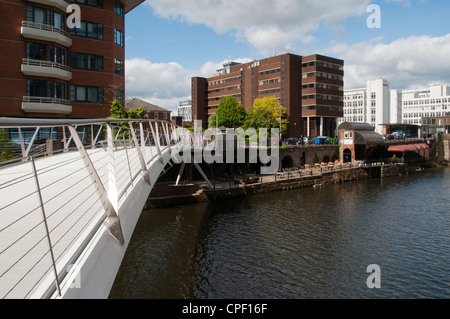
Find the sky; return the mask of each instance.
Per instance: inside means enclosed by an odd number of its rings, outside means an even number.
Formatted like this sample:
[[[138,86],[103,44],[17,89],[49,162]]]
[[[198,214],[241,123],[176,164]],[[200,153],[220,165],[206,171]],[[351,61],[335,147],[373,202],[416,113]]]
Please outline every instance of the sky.
[[[365,87],[368,80],[383,78],[389,80],[390,88],[400,90],[424,88],[433,83],[450,84],[450,0],[245,0],[147,0],[126,15],[125,37],[126,67],[126,98],[137,97],[175,112],[180,102],[191,98],[191,78],[195,76],[210,77],[228,59],[243,63],[285,53],[302,55],[321,54],[344,60],[344,81],[345,89]]]

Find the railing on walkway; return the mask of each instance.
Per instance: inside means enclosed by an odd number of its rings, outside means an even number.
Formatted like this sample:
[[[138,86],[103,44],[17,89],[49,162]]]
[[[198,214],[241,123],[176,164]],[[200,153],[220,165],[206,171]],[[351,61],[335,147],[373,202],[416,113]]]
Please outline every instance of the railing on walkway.
[[[72,70],[69,66],[56,62],[41,60],[24,58],[22,60],[22,65],[36,66],[50,68],[54,68],[69,72]]]
[[[148,171],[154,161],[160,160],[165,152],[178,143],[191,143],[191,136],[187,130],[179,130],[171,123],[153,120],[41,120],[0,118],[0,132],[5,137],[13,131],[20,141],[16,148],[20,150],[16,157],[0,162],[0,298],[45,298],[61,292],[62,286],[71,284],[64,281],[72,266],[101,227],[107,227],[118,242],[123,243],[120,224],[119,207],[140,177],[150,184]],[[40,130],[52,128],[51,138],[56,135],[60,147],[51,149],[48,142],[41,152],[30,155]],[[21,132],[32,129],[33,136],[26,141]]]
[[[51,25],[43,24],[35,22],[26,21],[22,21],[22,27],[27,27],[44,31],[46,31],[58,33],[66,37],[70,37],[69,33],[62,29],[55,27]]]

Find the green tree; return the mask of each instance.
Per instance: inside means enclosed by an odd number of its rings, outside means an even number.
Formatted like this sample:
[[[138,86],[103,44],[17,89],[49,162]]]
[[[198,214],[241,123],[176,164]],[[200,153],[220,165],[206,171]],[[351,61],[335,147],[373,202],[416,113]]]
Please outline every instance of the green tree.
[[[116,98],[112,103],[110,111],[111,116],[108,118],[117,119],[123,119],[127,118],[127,113],[122,107],[120,103]]]
[[[244,107],[242,104],[238,103],[235,97],[226,97],[220,102],[216,111],[209,119],[209,127],[215,128],[217,122],[219,127],[223,126],[227,128],[236,128],[240,127],[244,124],[246,116],[246,112]]]
[[[15,158],[15,156],[13,152],[14,141],[13,141],[9,139],[7,133],[3,130],[5,129],[0,129],[0,162],[9,160]]]
[[[257,130],[261,128],[265,128],[269,129],[274,128],[280,128],[280,117],[281,119],[281,134],[286,134],[288,121],[286,117],[286,111],[284,107],[280,107],[282,106],[276,97],[272,96],[273,97],[267,97],[260,99],[256,99],[252,107],[247,114],[246,120],[244,124],[244,129],[250,128],[254,128]]]
[[[110,113],[110,119],[143,119],[145,115],[145,110],[142,106],[135,109],[124,110],[120,103],[117,99],[112,102]],[[114,124],[114,134],[116,134],[121,126],[121,133],[129,136],[129,126],[128,122],[120,122]],[[132,127],[137,128],[138,124],[134,122]]]

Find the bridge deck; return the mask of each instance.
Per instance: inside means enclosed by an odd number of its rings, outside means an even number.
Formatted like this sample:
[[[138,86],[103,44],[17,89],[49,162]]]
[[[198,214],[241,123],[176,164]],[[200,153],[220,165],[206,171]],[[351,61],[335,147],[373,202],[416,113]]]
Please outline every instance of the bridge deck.
[[[80,153],[76,150],[64,153],[35,159],[36,175],[31,161],[0,168],[0,298],[20,298],[41,297],[43,293],[40,287],[50,287],[55,280],[55,271],[59,276],[64,276],[73,261],[93,234],[106,220],[106,213],[97,191],[98,187],[90,177],[91,173],[87,170]],[[111,161],[107,151],[102,148],[92,149],[87,151],[105,189],[112,188],[116,190],[118,202],[142,170],[136,148],[129,147],[114,150],[114,162]],[[148,164],[156,158],[157,150],[155,146],[144,147]],[[114,173],[110,174],[111,163],[114,163]]]

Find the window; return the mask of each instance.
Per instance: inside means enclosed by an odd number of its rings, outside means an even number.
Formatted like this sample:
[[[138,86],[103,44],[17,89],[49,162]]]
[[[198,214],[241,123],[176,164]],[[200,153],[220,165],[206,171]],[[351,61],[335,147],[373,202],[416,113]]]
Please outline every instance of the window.
[[[70,88],[70,101],[75,102],[99,103],[103,103],[104,101],[104,89],[101,87],[79,86],[75,85],[71,85]]]
[[[70,66],[71,68],[78,69],[96,71],[103,72],[104,70],[104,62],[103,56],[73,52],[70,52],[69,60]]]
[[[164,112],[163,114],[163,118],[166,120],[168,117],[168,113]]]
[[[115,1],[115,6],[114,10],[116,14],[118,14],[122,19],[123,17],[123,5],[120,1],[116,0]]]
[[[53,81],[42,80],[28,79],[27,82],[27,96],[43,97],[56,98],[65,99],[65,84],[61,82]]]
[[[281,72],[281,70],[282,69],[278,68],[276,69],[275,69],[264,71],[259,72],[260,77],[261,76],[265,75],[270,74]]]
[[[115,59],[115,74],[122,76],[124,76],[124,62],[117,59]]]
[[[124,104],[124,91],[119,89],[115,89],[115,100],[116,98],[119,102],[121,106],[122,105]]]
[[[158,112],[154,112],[154,119],[159,119],[159,113]]]
[[[81,25],[80,28],[77,28],[69,29],[69,33],[72,35],[90,38],[93,39],[103,40],[103,24],[92,23],[84,21],[81,21]]]
[[[120,46],[122,47],[124,46],[123,43],[123,33],[115,28],[114,31],[114,42]]]
[[[26,16],[27,21],[34,22],[42,24],[51,25],[57,28],[65,30],[65,18],[59,13],[55,11],[49,9],[36,7],[28,5],[27,7]]]
[[[100,8],[103,8],[103,0],[70,0],[70,2],[74,3],[83,4]]]

